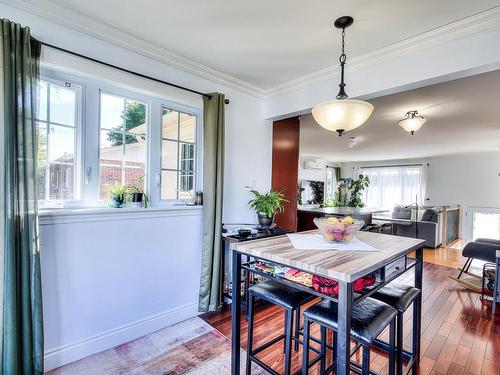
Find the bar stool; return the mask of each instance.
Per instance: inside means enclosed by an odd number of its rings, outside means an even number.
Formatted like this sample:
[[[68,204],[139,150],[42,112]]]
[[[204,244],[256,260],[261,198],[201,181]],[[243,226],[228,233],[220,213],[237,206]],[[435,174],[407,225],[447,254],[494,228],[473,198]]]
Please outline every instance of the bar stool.
[[[413,320],[412,356],[409,362],[412,361],[413,373],[416,373],[417,365],[419,361],[418,355],[419,353],[419,340],[417,336],[417,332],[415,328],[417,323],[416,319],[421,318],[417,316],[417,307],[415,301],[420,295],[421,293],[419,289],[413,287],[396,284],[389,284],[373,294],[371,297],[375,299],[383,302],[393,307],[397,310],[396,325],[396,351],[397,375],[403,375],[403,333],[404,313],[412,303],[414,303]]]
[[[362,346],[363,352],[361,367],[358,362],[350,362],[359,372],[359,366],[363,375],[370,374],[369,364],[370,362],[370,348],[377,336],[388,326],[390,339],[389,348],[389,374],[393,375],[395,370],[394,362],[395,356],[395,320],[397,312],[394,308],[382,302],[369,298],[367,298],[352,306],[351,336],[358,344],[355,350]],[[303,312],[304,322],[303,345],[303,358],[302,375],[307,375],[309,366],[309,347],[310,323],[316,323],[321,326],[322,334],[322,353],[320,373],[323,375],[327,374],[335,369],[335,363],[325,370],[325,355],[326,351],[325,344],[323,337],[325,329],[332,329],[335,333],[335,337],[338,327],[338,304],[328,300],[324,300],[308,308]],[[336,340],[334,340],[334,348],[336,348]]]
[[[292,341],[295,341],[295,351],[297,352],[299,348],[300,312],[300,306],[316,297],[309,293],[300,291],[274,281],[269,280],[252,286],[248,289],[248,299],[247,303],[248,309],[248,327],[247,350],[246,374],[250,375],[251,371],[251,362],[255,362],[269,372],[273,374],[279,374],[254,356],[258,353],[284,338],[285,370],[285,375],[289,375],[291,370],[291,351]],[[284,334],[280,335],[257,348],[253,350],[254,300],[255,296],[284,309],[285,313]],[[294,313],[295,311],[295,331],[292,338],[293,329]]]

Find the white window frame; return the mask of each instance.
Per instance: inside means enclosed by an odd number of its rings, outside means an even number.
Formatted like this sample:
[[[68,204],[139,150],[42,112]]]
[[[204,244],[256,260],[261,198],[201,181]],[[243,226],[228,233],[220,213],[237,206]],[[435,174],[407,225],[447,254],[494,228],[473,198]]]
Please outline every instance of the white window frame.
[[[81,87],[81,96],[79,100],[79,127],[77,131],[77,145],[75,149],[78,153],[75,175],[79,175],[75,189],[79,194],[79,199],[72,201],[59,201],[48,207],[40,207],[40,209],[49,208],[74,208],[107,207],[104,201],[99,199],[100,103],[100,96],[102,92],[146,103],[147,107],[145,186],[145,191],[149,197],[149,206],[167,206],[185,204],[186,200],[160,200],[161,176],[161,143],[162,113],[164,107],[184,113],[196,116],[195,159],[195,190],[202,190],[203,178],[203,121],[201,108],[183,104],[173,101],[163,96],[144,92],[139,89],[127,87],[120,83],[109,83],[99,79],[80,76],[60,71],[42,65],[41,79],[58,83],[70,82]]]
[[[78,204],[82,201],[82,189],[81,189],[83,178],[83,148],[82,150],[84,128],[83,109],[85,106],[83,102],[85,94],[85,85],[71,77],[63,77],[43,70],[39,80],[64,87],[69,83],[73,87],[77,88],[72,90],[76,93],[75,114],[75,133],[74,148],[75,152],[74,159],[73,193],[74,199],[70,200],[46,199],[38,199],[38,204],[40,209],[58,208]],[[50,123],[50,99],[48,96],[47,109],[47,120],[36,119],[36,121],[45,123],[48,127]],[[47,152],[49,145],[49,139],[47,139]],[[45,178],[50,180],[50,174]],[[49,190],[51,186],[46,186]],[[48,165],[50,165],[49,161],[47,160]]]
[[[194,160],[195,164],[194,177],[194,191],[202,190],[202,167],[203,169],[202,160],[202,153],[203,129],[202,114],[201,110],[190,106],[180,105],[176,103],[168,102],[168,104],[163,104],[160,109],[161,110],[160,119],[163,115],[163,111],[165,108],[182,113],[194,116],[196,117],[195,140],[194,144],[195,150],[195,156]],[[161,199],[161,173],[163,169],[161,165],[162,147],[163,136],[162,131],[162,126],[160,126],[159,141],[160,152],[158,160],[159,164],[159,173],[157,177],[157,182],[158,194],[157,201],[159,205],[165,205],[182,203],[186,203],[190,200],[182,199]],[[180,160],[178,155],[177,158],[177,165],[178,169],[177,172],[179,172]],[[179,145],[182,143],[190,143],[188,142],[183,142],[178,139],[170,141],[176,141]],[[179,186],[179,175],[178,173],[177,182]],[[165,169],[173,171],[172,169]]]
[[[101,125],[101,95],[104,94],[123,98],[126,100],[136,101],[146,104],[146,122],[145,132],[146,142],[145,169],[144,188],[146,192],[151,191],[148,181],[151,175],[149,166],[150,158],[149,152],[150,144],[149,138],[151,123],[151,99],[147,97],[141,96],[136,93],[128,92],[114,88],[110,89],[105,89],[101,87],[99,90],[99,112],[98,114],[99,118],[97,138],[98,136],[97,145],[98,158],[97,173],[97,199],[102,202],[100,198],[100,155],[100,139],[102,130]],[[123,170],[124,166],[122,161],[121,169]],[[122,132],[127,132],[123,130]]]

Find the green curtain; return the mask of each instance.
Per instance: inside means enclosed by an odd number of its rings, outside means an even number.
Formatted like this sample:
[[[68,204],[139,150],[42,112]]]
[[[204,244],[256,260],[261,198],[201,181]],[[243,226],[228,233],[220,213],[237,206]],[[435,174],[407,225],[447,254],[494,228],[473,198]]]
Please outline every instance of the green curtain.
[[[1,222],[0,230],[1,252],[0,256],[1,308],[2,315],[0,321],[2,338],[0,344],[0,357],[2,374],[43,374],[43,336],[40,264],[38,238],[37,206],[35,190],[36,134],[34,118],[38,85],[40,45],[31,39],[29,28],[24,28],[3,18],[1,22],[2,33],[0,41],[0,84],[3,88],[0,94],[0,129],[1,186],[3,190],[0,196]]]
[[[223,184],[224,150],[224,124],[225,120],[224,95],[217,93],[211,93],[211,98],[204,97],[204,105],[203,178],[204,197],[203,202],[203,229],[202,262],[199,301],[199,310],[203,312],[216,310],[222,303],[222,285],[223,281],[221,236],[222,230]]]

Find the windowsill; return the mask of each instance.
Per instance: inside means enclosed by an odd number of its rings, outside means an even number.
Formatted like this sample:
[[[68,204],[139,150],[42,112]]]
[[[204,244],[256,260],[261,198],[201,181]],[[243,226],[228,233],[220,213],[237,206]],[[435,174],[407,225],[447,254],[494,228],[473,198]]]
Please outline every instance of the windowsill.
[[[130,207],[117,208],[105,207],[83,208],[69,208],[49,209],[39,210],[39,219],[40,225],[59,224],[79,222],[89,222],[119,220],[133,220],[149,218],[154,218],[176,216],[201,215],[203,206],[179,205],[166,205],[164,206],[155,206],[146,208]]]

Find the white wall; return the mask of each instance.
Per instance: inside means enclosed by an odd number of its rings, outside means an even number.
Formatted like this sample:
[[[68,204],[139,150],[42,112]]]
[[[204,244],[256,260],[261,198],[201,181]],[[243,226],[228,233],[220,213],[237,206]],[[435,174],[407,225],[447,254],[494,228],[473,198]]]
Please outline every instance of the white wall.
[[[167,214],[141,215],[116,214],[105,218],[99,214],[78,215],[70,218],[56,214],[53,219],[42,219],[41,232],[42,282],[43,286],[46,370],[130,340],[197,314],[201,251],[202,216],[200,211],[180,215],[178,211],[168,211]],[[255,216],[247,209],[248,193],[244,186],[251,184],[259,190],[270,189],[272,127],[264,120],[262,100],[244,92],[172,67],[157,60],[140,55],[4,4],[0,4],[1,16],[31,27],[32,35],[43,41],[112,63],[134,71],[189,87],[202,92],[224,92],[231,102],[226,107],[226,121],[224,205],[223,222],[256,222]],[[149,95],[160,96],[169,100],[201,108],[202,102],[199,96],[133,76],[45,48],[42,57],[45,66],[101,79],[124,89],[141,91]]]
[[[496,69],[500,66],[500,27],[497,22],[498,10],[492,10],[491,14],[485,14],[470,20],[464,20],[463,24],[449,25],[441,30],[435,30],[360,57],[348,58],[346,69],[346,90],[350,97],[371,98],[394,93]],[[308,113],[314,105],[335,98],[339,77],[338,69],[328,69],[324,72],[319,72],[287,84],[273,92],[265,104],[265,118],[283,118]]]
[[[472,207],[500,208],[500,151],[494,152],[482,152],[451,155],[418,159],[414,159],[356,162],[341,163],[341,177],[353,177],[353,166],[428,163],[426,194],[428,200],[426,204],[433,205],[462,205],[462,235],[465,239],[466,229],[466,209]]]
[[[309,160],[317,160],[322,158],[315,158],[311,157],[301,156],[299,159],[298,178],[299,182],[303,180],[326,181],[326,167],[319,169],[315,169],[305,168],[305,162]],[[332,164],[327,163],[328,166]]]
[[[430,204],[460,204],[465,207],[471,206],[490,207],[500,207],[500,151],[494,152],[476,153],[445,156],[429,158],[428,180],[427,185],[428,195]]]
[[[353,166],[386,165],[428,163],[427,172],[427,192],[428,204],[437,205],[454,205],[459,204],[463,206],[500,207],[500,155],[500,151],[493,152],[482,152],[450,155],[417,159],[390,160],[341,163],[341,177],[353,177]]]
[[[42,216],[40,233],[46,370],[53,368],[133,339],[196,315],[198,311],[198,291],[200,275],[200,258],[202,210],[198,208],[182,208],[170,211],[151,211],[145,217],[143,212],[117,211],[109,213],[97,213]]]
[[[0,11],[3,17],[30,26],[33,35],[43,41],[135,71],[161,79],[179,84],[203,92],[211,92],[215,91],[225,93],[231,102],[226,107],[225,177],[224,194],[225,199],[223,221],[228,222],[239,222],[256,221],[255,215],[248,210],[247,203],[249,196],[245,188],[252,180],[255,187],[262,190],[269,189],[271,176],[271,164],[272,127],[269,121],[264,120],[263,107],[263,100],[232,87],[226,86],[175,68],[148,57],[143,56],[83,34],[10,6],[0,3]],[[118,83],[122,88],[132,90],[141,90],[150,95],[155,94],[186,105],[202,107],[201,97],[171,87],[139,78],[96,64],[44,48],[42,57],[45,64],[62,68],[72,73],[76,71],[92,77],[97,76],[115,85]]]
[[[52,366],[115,343],[139,336],[157,328],[156,324],[167,324],[195,313],[190,304],[196,300],[199,273],[201,216],[192,216],[113,220],[78,223],[63,223],[57,220],[42,226],[42,265],[45,311],[45,330],[46,346]],[[264,104],[262,100],[238,90],[172,67],[152,57],[146,57],[70,29],[4,4],[0,4],[1,16],[31,27],[34,36],[44,41],[149,75],[206,92],[217,91],[226,93],[232,102],[226,107],[226,149],[223,221],[228,222],[255,222],[255,216],[247,210],[248,194],[244,187],[250,184],[261,191],[269,188],[271,168],[271,125],[264,120],[306,111],[315,104],[333,97],[338,79],[337,74],[323,77],[277,93]],[[355,71],[348,65],[348,92],[353,97],[407,88],[425,81],[439,80],[451,73],[476,72],[490,69],[500,61],[500,28],[488,30],[414,51],[407,49],[402,55],[388,59],[377,58]],[[185,104],[201,106],[200,98],[181,91],[120,73],[113,70],[48,51],[43,58],[51,64],[67,66],[69,71],[85,67],[90,75],[99,75],[113,82],[119,82],[129,89],[139,88]],[[445,189],[435,197],[443,199],[446,193]],[[178,270],[189,276],[180,278]],[[476,201],[484,198],[477,194]]]

